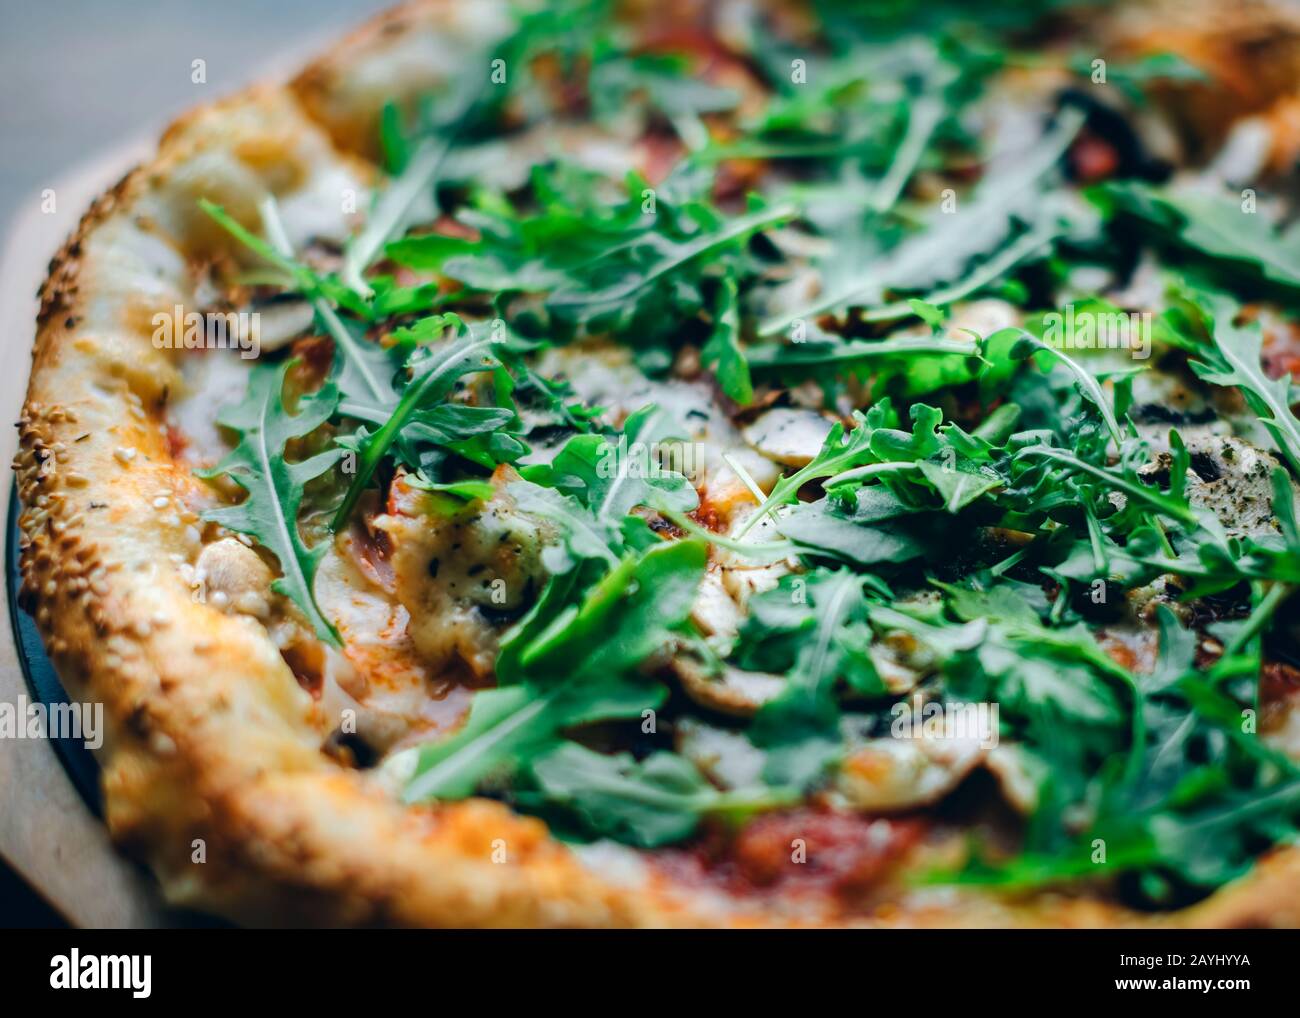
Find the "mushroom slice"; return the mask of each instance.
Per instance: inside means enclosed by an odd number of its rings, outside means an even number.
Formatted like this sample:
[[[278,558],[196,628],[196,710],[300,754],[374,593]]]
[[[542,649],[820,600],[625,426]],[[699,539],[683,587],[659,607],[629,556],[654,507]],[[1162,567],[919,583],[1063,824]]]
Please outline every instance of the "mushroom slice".
[[[868,655],[888,691],[894,694],[905,693],[915,688],[923,676],[921,671],[900,659],[896,644],[884,641],[875,641],[868,647]]]
[[[724,789],[743,788],[761,784],[765,755],[744,734],[685,717],[675,725],[676,750],[696,765],[707,778]]]
[[[986,754],[977,739],[903,738],[885,737],[871,740],[852,751],[842,764],[836,780],[836,789],[853,808],[865,811],[901,810],[932,804],[951,792],[973,770]]]
[[[766,458],[783,465],[797,468],[805,466],[817,455],[833,425],[832,420],[811,409],[783,407],[767,410],[743,430],[743,437],[752,448]]]
[[[775,698],[786,686],[786,680],[783,676],[766,673],[747,671],[725,663],[716,671],[710,668],[688,652],[674,655],[671,665],[687,695],[699,705],[731,716],[750,717],[764,704]]]
[[[1192,505],[1206,508],[1215,515],[1230,536],[1262,537],[1276,533],[1277,527],[1273,513],[1271,474],[1280,464],[1275,457],[1238,438],[1205,434],[1186,440],[1192,468],[1188,475],[1187,496]],[[1172,454],[1160,451],[1151,462],[1138,471],[1142,476],[1157,476],[1168,473],[1172,462]],[[1291,481],[1293,493],[1297,487]]]
[[[1189,444],[1193,468],[1202,483],[1189,483],[1188,496],[1192,504],[1203,506],[1215,514],[1230,535],[1259,537],[1276,533],[1277,528],[1272,510],[1273,493],[1270,475],[1280,464],[1275,457],[1237,438],[1219,436]],[[1291,482],[1292,493],[1296,491],[1295,483]]]
[[[996,779],[1004,799],[1019,813],[1026,816],[1034,812],[1038,803],[1038,777],[1033,773],[1032,762],[1020,748],[1014,745],[998,745],[990,750],[984,758],[983,765]]]
[[[259,327],[258,336],[261,352],[269,353],[283,348],[313,327],[314,311],[311,305],[303,300],[274,300],[255,305],[254,312],[258,317]]]
[[[691,610],[692,621],[706,637],[715,651],[722,654],[728,653],[736,638],[743,616],[741,605],[733,597],[724,584],[724,569],[711,568],[704,575]]]

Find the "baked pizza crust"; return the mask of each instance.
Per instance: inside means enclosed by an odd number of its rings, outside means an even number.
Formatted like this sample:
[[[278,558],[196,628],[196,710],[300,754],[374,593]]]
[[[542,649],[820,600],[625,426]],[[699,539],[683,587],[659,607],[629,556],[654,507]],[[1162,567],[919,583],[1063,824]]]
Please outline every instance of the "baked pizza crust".
[[[446,0],[418,0],[381,17],[309,66],[287,86],[263,85],[185,115],[165,132],[156,154],[97,201],[52,263],[43,289],[31,380],[19,427],[22,594],[71,695],[105,704],[106,737],[100,755],[106,821],[114,841],[153,868],[169,901],[252,924],[495,926],[604,926],[758,924],[792,920],[706,899],[657,872],[605,877],[549,835],[544,824],[489,800],[403,806],[368,773],[346,768],[321,751],[327,723],[260,622],[196,601],[181,570],[200,550],[185,501],[202,498],[202,484],[173,456],[162,413],[180,385],[179,352],[154,348],[152,314],[192,301],[201,264],[240,256],[231,241],[196,205],[205,196],[256,230],[258,201],[272,193],[286,210],[309,198],[324,171],[370,181],[376,120],[385,99],[411,97],[433,84],[432,70],[473,45],[502,13],[494,7]],[[857,920],[887,926],[1300,925],[1300,850],[1286,848],[1264,858],[1250,875],[1182,913],[1139,914],[1090,898],[1050,894],[1011,899],[967,891],[934,895]]]

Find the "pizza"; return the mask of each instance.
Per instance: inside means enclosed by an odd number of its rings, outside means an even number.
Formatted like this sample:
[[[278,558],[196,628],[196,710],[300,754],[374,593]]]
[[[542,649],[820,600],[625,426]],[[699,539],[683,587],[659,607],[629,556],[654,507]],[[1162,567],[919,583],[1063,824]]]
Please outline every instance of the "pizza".
[[[1300,372],[1300,232],[1295,201],[1300,138],[1300,17],[1275,4],[847,3],[494,3],[417,0],[378,18],[283,83],[263,84],[186,114],[164,133],[155,154],[96,202],[49,268],[20,428],[21,594],[72,697],[104,706],[101,776],[105,823],[119,848],[149,865],[168,902],[251,924],[498,926],[1293,926],[1300,922],[1300,600],[1300,428],[1291,376]]]

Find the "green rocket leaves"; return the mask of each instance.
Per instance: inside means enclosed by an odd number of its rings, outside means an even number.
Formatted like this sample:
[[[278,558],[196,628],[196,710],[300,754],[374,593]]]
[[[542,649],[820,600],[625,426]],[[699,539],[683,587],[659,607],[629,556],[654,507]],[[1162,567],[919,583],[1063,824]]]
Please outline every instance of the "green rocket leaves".
[[[210,474],[243,489],[238,501],[206,514],[278,560],[277,587],[324,642],[340,638],[311,595],[326,530],[358,532],[380,495],[422,489],[432,529],[448,507],[523,515],[536,532],[527,584],[506,613],[475,604],[474,621],[496,629],[495,688],[477,689],[462,725],[385,760],[408,803],[494,795],[575,837],[610,838],[648,849],[725,831],[760,811],[838,799],[852,754],[907,696],[933,704],[992,703],[1023,782],[997,858],[972,857],[956,878],[1008,887],[1112,878],[1118,893],[1160,907],[1237,877],[1266,846],[1297,835],[1297,769],[1242,725],[1263,667],[1300,659],[1282,616],[1300,582],[1300,428],[1291,378],[1275,376],[1300,279],[1293,211],[1276,195],[1261,216],[1201,191],[1114,178],[1080,192],[1083,156],[1108,146],[1108,119],[1070,99],[1007,132],[980,96],[990,73],[1024,59],[997,41],[881,36],[844,14],[815,49],[814,76],[791,85],[792,44],[761,16],[747,23],[754,90],[715,83],[693,49],[645,52],[600,1],[530,13],[447,90],[384,110],[381,143],[388,164],[362,229],[341,246],[317,237],[293,251],[270,199],[258,235],[212,204],[203,207],[260,266],[237,280],[254,304],[293,295],[311,304],[315,335],[295,339],[296,361],[269,349],[243,399],[220,417],[237,444]],[[1164,315],[1140,356],[1052,335],[1035,324],[1082,301],[1120,316]],[[821,447],[769,451],[759,419],[770,412],[829,421]],[[693,751],[685,731],[713,724],[748,755],[742,779]],[[1244,483],[1221,453],[1243,438],[1276,451],[1281,467],[1260,453]],[[1185,80],[1161,60],[1139,74],[1114,69],[1135,102],[1146,78]],[[1152,265],[1180,270],[1162,299],[1143,281]],[[607,156],[630,136],[638,171],[611,170]],[[698,472],[668,466],[693,441],[706,447]],[[719,708],[700,687],[759,690]],[[1110,847],[1104,866],[1085,853],[1098,837]],[[1222,511],[1232,500],[1250,509],[1243,526]],[[975,131],[1016,142],[986,151]],[[476,73],[503,54],[500,80]]]
[[[340,641],[333,624],[322,615],[314,600],[313,581],[324,547],[320,544],[308,548],[299,529],[298,516],[305,485],[332,467],[339,459],[343,450],[329,449],[296,461],[286,458],[288,446],[314,432],[330,418],[337,406],[338,392],[332,385],[299,397],[293,413],[284,404],[285,379],[292,362],[258,366],[252,373],[245,399],[221,413],[217,421],[239,435],[239,443],[220,463],[200,476],[226,476],[247,493],[242,502],[204,512],[204,518],[251,537],[276,556],[283,576],[274,581],[273,589],[291,599],[320,638],[336,645]]]

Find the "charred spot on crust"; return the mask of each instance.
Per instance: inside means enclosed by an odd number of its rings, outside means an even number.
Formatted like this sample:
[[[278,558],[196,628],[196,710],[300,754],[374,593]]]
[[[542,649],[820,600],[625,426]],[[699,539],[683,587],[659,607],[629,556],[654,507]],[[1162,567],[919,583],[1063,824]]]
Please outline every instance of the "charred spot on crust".
[[[371,746],[356,733],[346,733],[337,727],[326,738],[321,748],[324,753],[344,766],[362,769],[373,767],[379,756]]]
[[[1218,481],[1222,476],[1219,467],[1212,456],[1203,451],[1191,452],[1190,463],[1191,468],[1202,481],[1209,482]],[[1230,455],[1224,457],[1230,458]]]

